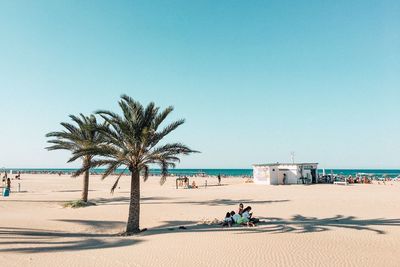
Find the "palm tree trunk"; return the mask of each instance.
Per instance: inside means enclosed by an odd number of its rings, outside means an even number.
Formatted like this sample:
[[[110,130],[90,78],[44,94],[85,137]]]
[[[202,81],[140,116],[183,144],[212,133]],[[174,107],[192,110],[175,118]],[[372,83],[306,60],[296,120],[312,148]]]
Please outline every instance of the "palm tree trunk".
[[[89,170],[87,171],[85,171],[84,176],[83,183],[83,187],[81,200],[84,202],[87,202],[88,200],[89,181]]]
[[[139,227],[140,209],[140,175],[139,170],[135,169],[131,171],[131,193],[130,198],[129,213],[126,231],[128,235],[129,234],[133,234],[141,232],[140,231]]]

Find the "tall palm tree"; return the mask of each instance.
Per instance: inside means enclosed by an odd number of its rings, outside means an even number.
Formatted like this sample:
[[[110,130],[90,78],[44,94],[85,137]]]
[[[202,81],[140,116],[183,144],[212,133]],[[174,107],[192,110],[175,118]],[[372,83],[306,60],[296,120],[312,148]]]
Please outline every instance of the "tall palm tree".
[[[150,165],[156,164],[161,167],[161,176],[160,185],[165,182],[168,172],[168,167],[175,167],[175,164],[180,161],[179,156],[197,152],[180,143],[163,144],[160,146],[160,142],[163,138],[183,124],[185,120],[179,120],[171,123],[160,130],[160,126],[173,110],[173,106],[161,111],[152,102],[145,108],[138,102],[126,95],[122,95],[119,104],[122,111],[122,116],[113,112],[101,110],[97,112],[105,121],[110,127],[99,127],[98,130],[104,139],[102,144],[94,146],[90,148],[84,148],[75,153],[75,157],[80,157],[86,155],[96,155],[99,157],[92,161],[92,166],[106,166],[106,170],[103,175],[103,179],[113,173],[121,166],[129,170],[131,177],[131,183],[129,213],[126,230],[127,235],[135,234],[140,232],[139,224],[140,220],[140,175],[142,175],[145,182],[148,178]],[[122,176],[120,175],[115,182],[111,190],[113,192]]]
[[[45,148],[48,150],[67,150],[72,152],[73,154],[82,149],[85,149],[91,147],[95,144],[100,142],[101,136],[97,129],[99,127],[95,115],[85,116],[81,113],[80,116],[71,115],[69,116],[76,125],[70,123],[62,122],[61,125],[65,128],[63,131],[55,132],[51,132],[46,135],[46,137],[53,138],[47,142],[53,145]],[[80,157],[73,156],[67,162],[72,162],[79,158],[82,160],[82,168],[73,174],[74,177],[84,174],[82,195],[81,200],[88,203],[89,179],[89,171],[93,157],[91,154],[87,154]]]

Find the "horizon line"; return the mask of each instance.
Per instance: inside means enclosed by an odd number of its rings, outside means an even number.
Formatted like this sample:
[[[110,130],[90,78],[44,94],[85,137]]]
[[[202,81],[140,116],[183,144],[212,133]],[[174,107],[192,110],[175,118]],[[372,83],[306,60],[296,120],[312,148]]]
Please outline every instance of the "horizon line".
[[[251,170],[254,168],[237,168],[239,167],[232,168],[228,168],[224,167],[220,168],[200,167],[189,167],[185,168],[169,168],[169,170]],[[79,169],[79,167],[0,167],[0,172],[4,170],[23,169],[31,169],[35,170],[35,169],[39,170],[44,169],[55,169],[55,170],[59,169],[74,170]],[[400,170],[400,167],[394,168],[375,168],[369,167],[365,168],[358,167],[354,168],[344,167],[346,168],[334,167],[326,167],[322,168],[316,168],[322,170],[322,169],[345,170]],[[161,168],[149,168],[152,170],[158,170]],[[104,168],[91,168],[94,169],[106,169]],[[118,170],[125,169],[123,168],[118,168]]]

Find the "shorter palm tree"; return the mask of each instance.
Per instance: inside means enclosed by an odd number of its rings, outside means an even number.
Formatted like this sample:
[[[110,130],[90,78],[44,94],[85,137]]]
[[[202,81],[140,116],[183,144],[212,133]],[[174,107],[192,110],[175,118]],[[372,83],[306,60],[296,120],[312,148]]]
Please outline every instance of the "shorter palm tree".
[[[48,150],[68,150],[73,154],[82,149],[88,148],[100,142],[101,136],[97,130],[99,127],[96,117],[94,115],[86,116],[80,113],[80,117],[72,115],[69,116],[76,125],[64,122],[60,124],[66,129],[58,132],[51,132],[46,135],[46,137],[53,138],[47,142],[53,145],[45,148]],[[84,202],[88,202],[89,180],[89,171],[93,157],[94,156],[88,154],[83,156],[77,157],[73,155],[68,161],[68,163],[74,161],[78,158],[82,160],[82,168],[73,174],[73,177],[77,177],[83,173],[84,174],[82,195],[80,199]]]

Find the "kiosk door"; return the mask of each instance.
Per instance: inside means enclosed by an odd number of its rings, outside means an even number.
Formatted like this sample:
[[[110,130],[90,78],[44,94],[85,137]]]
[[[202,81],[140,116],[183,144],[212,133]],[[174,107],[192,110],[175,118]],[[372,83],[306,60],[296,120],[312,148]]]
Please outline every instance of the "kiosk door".
[[[312,182],[313,184],[317,183],[317,180],[316,169],[311,169]]]

